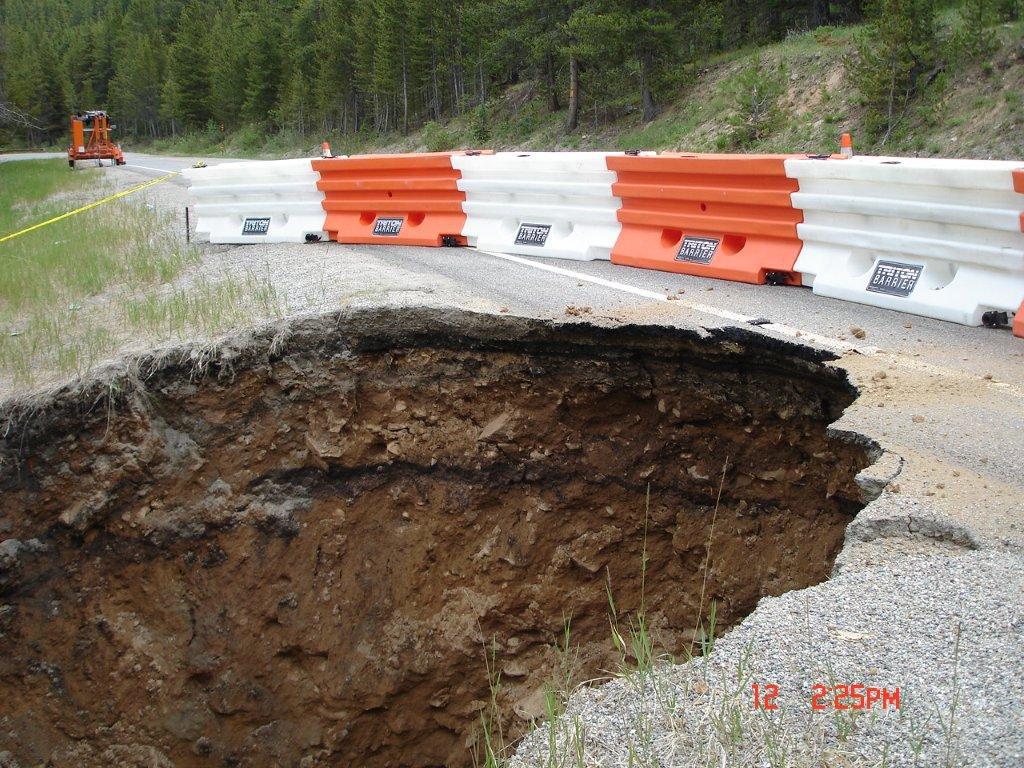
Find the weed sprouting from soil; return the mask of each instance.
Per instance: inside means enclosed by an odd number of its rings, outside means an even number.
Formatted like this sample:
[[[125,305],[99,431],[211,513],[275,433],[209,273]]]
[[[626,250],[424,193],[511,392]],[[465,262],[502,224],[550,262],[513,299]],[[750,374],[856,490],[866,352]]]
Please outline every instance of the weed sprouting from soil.
[[[605,571],[605,585],[611,641],[620,662],[612,676],[625,681],[640,694],[641,711],[633,714],[635,742],[628,745],[630,766],[657,765],[653,757],[654,712],[646,712],[648,688],[653,691],[656,709],[673,714],[677,708],[677,693],[659,674],[659,665],[673,665],[675,660],[670,653],[657,651],[647,611],[646,585],[650,560],[648,545],[651,510],[651,489],[648,483],[645,494],[641,549],[639,605],[625,623],[616,604],[610,570]],[[562,768],[566,766],[585,766],[585,734],[579,714],[566,715],[579,662],[579,649],[571,647],[571,617],[564,620],[563,636],[554,649],[559,660],[557,676],[544,692],[545,716],[542,723],[535,723],[533,727],[546,729],[548,746],[545,768]],[[482,763],[474,752],[474,765],[483,768],[502,768],[507,765],[510,746],[504,743],[498,697],[500,690],[500,672],[496,672],[495,647],[492,643],[490,656],[485,653],[485,667],[492,696],[481,716],[480,738],[485,752]],[[712,600],[706,619],[703,614],[714,531],[729,465],[728,456],[722,466],[701,572],[700,612],[691,637],[700,638],[699,651],[705,656],[713,651],[717,619],[717,602]],[[740,669],[737,694],[730,697],[719,712],[717,723],[727,742],[742,740],[744,719],[738,694],[746,690],[749,676]],[[771,767],[786,765],[784,747],[767,727],[762,734]],[[695,646],[693,640],[685,656],[689,662],[695,658]]]
[[[715,628],[717,621],[717,604],[712,602],[708,618],[708,625],[704,626],[704,604],[707,592],[707,585],[715,526],[721,504],[722,494],[730,460],[728,455],[723,464],[721,477],[718,488],[707,540],[704,562],[701,571],[701,589],[698,607],[698,625],[695,630],[694,637],[700,636],[702,654],[706,656],[713,650]],[[693,643],[691,642],[689,656],[693,656]]]
[[[963,627],[963,623],[958,623],[955,634],[953,654],[953,675],[950,683],[951,693],[948,716],[944,718],[941,711],[937,709],[938,718],[945,739],[944,750],[944,768],[953,768],[961,763],[961,759],[957,746],[956,717],[960,701],[961,689],[959,678],[959,666],[961,646],[961,638]]]
[[[496,639],[492,637],[490,645],[484,644],[484,658],[488,685],[489,697],[480,715],[479,740],[473,745],[472,754],[474,768],[501,768],[506,758],[507,748],[503,726],[503,718],[499,700],[502,688],[501,681],[501,672],[497,667],[498,649]]]
[[[640,586],[639,607],[625,628],[621,627],[613,592],[610,572],[606,572],[606,590],[609,607],[609,620],[613,645],[621,660],[618,675],[628,677],[634,673],[643,676],[649,674],[655,663],[654,643],[651,634],[646,608],[646,584],[649,561],[648,552],[648,539],[650,515],[650,485],[646,490],[640,570]]]

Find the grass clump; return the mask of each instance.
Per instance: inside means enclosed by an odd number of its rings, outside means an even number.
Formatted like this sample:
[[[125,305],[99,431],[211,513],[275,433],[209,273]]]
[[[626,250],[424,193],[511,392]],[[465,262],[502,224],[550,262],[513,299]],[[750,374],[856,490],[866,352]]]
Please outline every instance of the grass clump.
[[[438,123],[431,121],[426,124],[422,130],[421,135],[422,139],[427,151],[434,152],[446,151],[452,149],[456,143],[454,137],[445,129],[441,127]]]

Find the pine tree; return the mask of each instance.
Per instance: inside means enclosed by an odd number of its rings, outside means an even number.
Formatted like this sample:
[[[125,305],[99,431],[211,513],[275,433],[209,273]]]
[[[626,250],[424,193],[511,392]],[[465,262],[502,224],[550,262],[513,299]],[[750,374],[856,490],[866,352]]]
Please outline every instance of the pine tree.
[[[44,131],[51,140],[56,139],[66,132],[69,113],[67,95],[69,87],[60,61],[52,45],[43,39],[38,42],[39,70],[41,87],[37,95],[40,108],[37,114]]]
[[[245,55],[245,80],[242,116],[252,123],[274,126],[279,122],[278,104],[281,89],[282,71],[281,29],[279,17],[274,8],[267,0],[261,0],[254,7],[242,14],[242,24]]]
[[[853,79],[868,110],[866,128],[883,145],[902,121],[910,104],[929,79],[936,63],[937,49],[936,0],[873,0],[868,8],[870,22],[865,33],[859,36],[857,43],[857,57],[850,63]]]
[[[164,70],[165,48],[157,17],[155,0],[131,0],[124,17],[114,59],[114,74],[110,84],[110,104],[122,122],[130,125],[134,134],[158,135]]]
[[[211,25],[210,64],[210,104],[212,117],[225,131],[240,125],[245,98],[246,66],[244,39],[245,31],[234,2],[229,0],[214,17]]]
[[[317,42],[316,30],[321,22],[318,0],[302,0],[292,15],[288,25],[284,55],[284,72],[281,101],[282,123],[304,134],[313,127],[316,102],[314,92],[315,85]]]
[[[175,40],[169,51],[167,78],[172,87],[164,91],[171,114],[187,128],[204,126],[212,116],[211,103],[210,66],[209,9],[199,0],[192,0],[184,8],[178,20]]]
[[[354,130],[358,128],[358,114],[355,102],[353,23],[351,3],[346,0],[323,0],[321,22],[316,31],[315,48],[315,59],[316,71],[314,83],[316,102],[325,129]]]

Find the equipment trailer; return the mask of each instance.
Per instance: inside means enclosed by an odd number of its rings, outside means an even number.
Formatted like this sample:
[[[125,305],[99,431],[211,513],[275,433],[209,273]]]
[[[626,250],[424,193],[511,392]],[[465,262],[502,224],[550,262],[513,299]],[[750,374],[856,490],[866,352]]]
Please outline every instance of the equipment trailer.
[[[71,144],[68,149],[69,166],[74,170],[77,160],[96,160],[100,166],[105,158],[111,160],[117,165],[124,165],[126,161],[119,145],[113,143],[110,138],[111,127],[105,111],[88,111],[71,114]],[[90,134],[86,142],[86,133]]]

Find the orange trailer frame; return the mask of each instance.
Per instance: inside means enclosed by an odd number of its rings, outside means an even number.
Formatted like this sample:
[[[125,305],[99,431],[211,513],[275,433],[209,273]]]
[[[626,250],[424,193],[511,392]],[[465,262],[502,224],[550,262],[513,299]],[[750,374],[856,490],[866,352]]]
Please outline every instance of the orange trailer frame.
[[[105,158],[111,160],[117,165],[124,165],[126,161],[120,146],[112,142],[110,138],[111,127],[105,111],[87,111],[73,114],[70,119],[71,133],[71,143],[68,149],[69,166],[73,169],[78,160],[96,160],[100,165]]]

